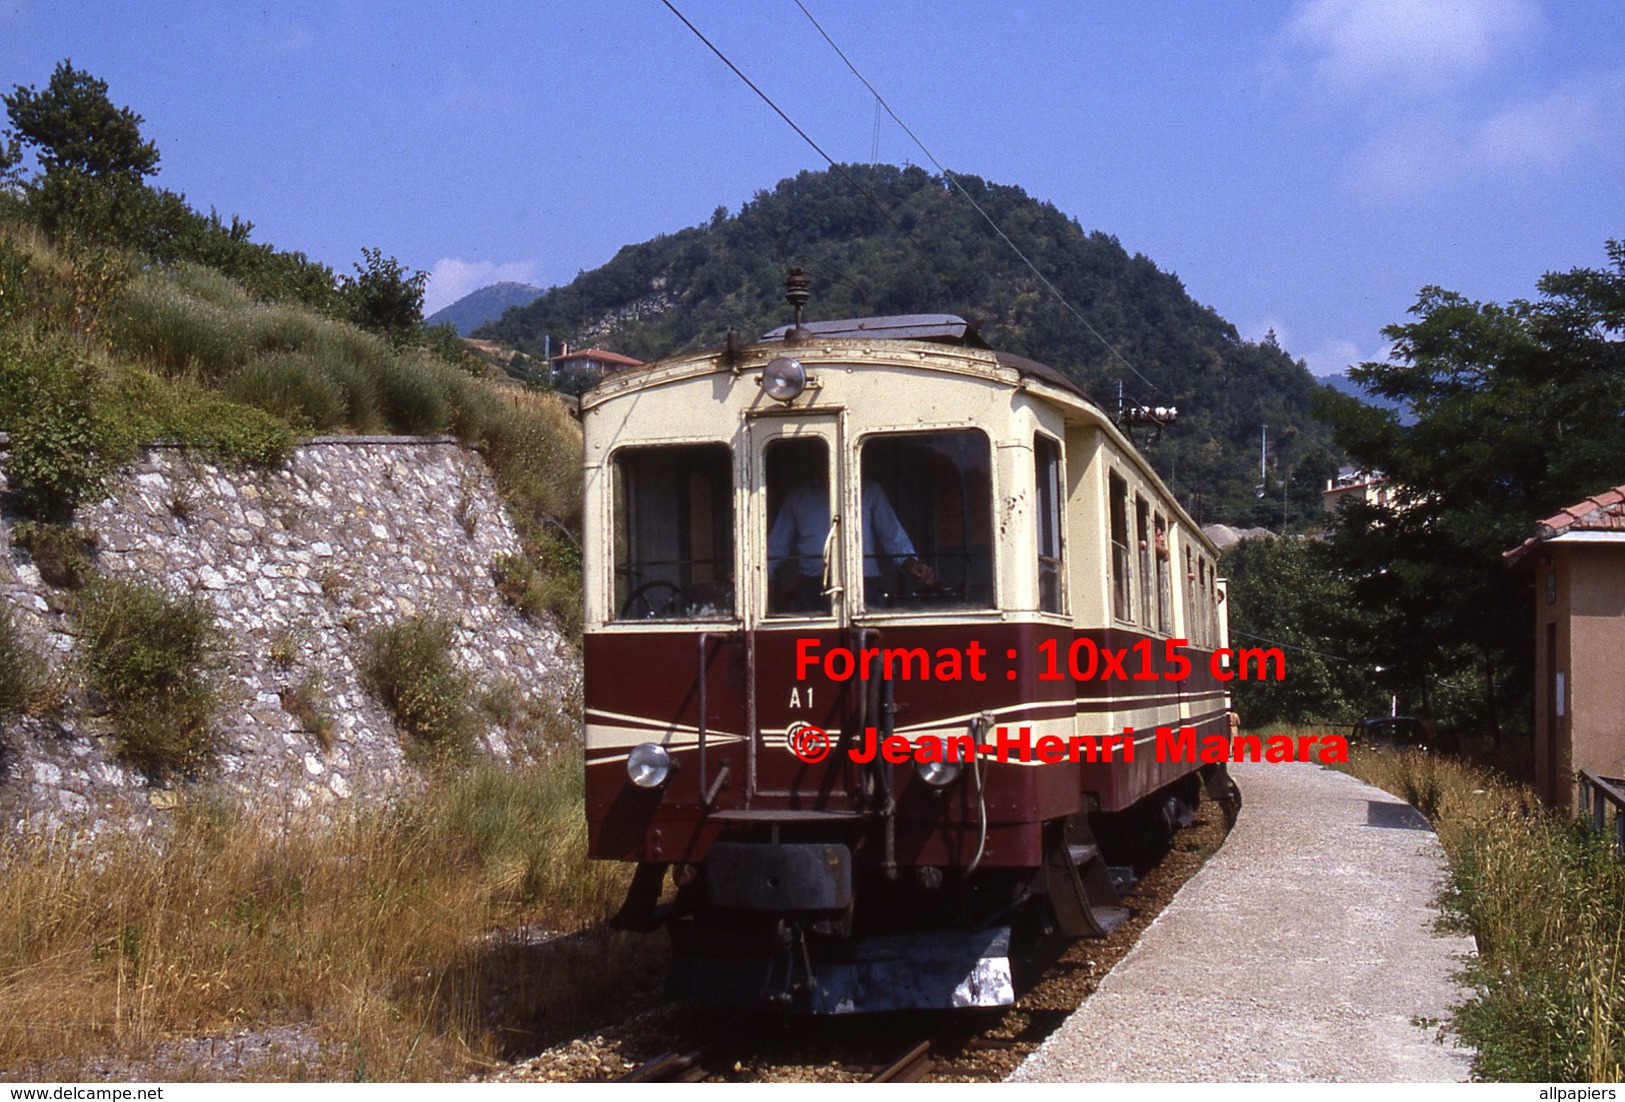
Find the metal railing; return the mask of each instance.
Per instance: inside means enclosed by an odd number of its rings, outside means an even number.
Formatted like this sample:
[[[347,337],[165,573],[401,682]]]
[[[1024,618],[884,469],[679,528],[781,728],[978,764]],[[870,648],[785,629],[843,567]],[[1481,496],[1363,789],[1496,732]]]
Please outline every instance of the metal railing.
[[[1577,776],[1580,801],[1580,816],[1600,835],[1608,830],[1607,815],[1610,804],[1614,811],[1612,824],[1616,857],[1625,857],[1625,779],[1602,777],[1582,769]]]

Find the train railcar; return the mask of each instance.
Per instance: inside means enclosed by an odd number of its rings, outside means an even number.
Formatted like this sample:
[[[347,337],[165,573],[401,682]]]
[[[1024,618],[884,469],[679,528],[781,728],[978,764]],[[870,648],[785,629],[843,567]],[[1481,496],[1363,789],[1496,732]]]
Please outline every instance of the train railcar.
[[[1214,793],[1229,783],[1221,768],[1158,752],[1157,728],[1227,734],[1222,660],[1227,620],[1215,551],[1115,422],[1059,371],[988,348],[961,318],[936,315],[795,324],[754,342],[671,358],[610,376],[583,397],[586,810],[592,858],[638,863],[619,926],[671,930],[674,992],[701,1001],[773,1004],[813,1013],[1009,1004],[1023,945],[1106,932],[1123,916],[1109,851],[1124,833],[1193,808],[1203,776]]]

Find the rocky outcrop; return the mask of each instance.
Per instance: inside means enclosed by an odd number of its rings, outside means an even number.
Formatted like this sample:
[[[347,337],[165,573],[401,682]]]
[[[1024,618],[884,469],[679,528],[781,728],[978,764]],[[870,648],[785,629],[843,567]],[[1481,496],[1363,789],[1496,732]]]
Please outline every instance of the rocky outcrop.
[[[102,574],[151,580],[173,594],[196,594],[213,605],[227,645],[219,675],[221,751],[200,781],[250,801],[320,814],[354,799],[397,792],[417,775],[387,713],[361,686],[358,669],[367,632],[404,617],[425,613],[453,623],[456,657],[490,702],[485,750],[508,758],[532,751],[512,717],[551,709],[572,690],[578,664],[555,631],[521,616],[494,588],[491,562],[520,548],[482,459],[450,438],[341,437],[312,440],[275,471],[221,468],[179,448],[153,447],[119,479],[109,499],[81,511],[76,523],[96,536],[96,567]],[[15,720],[0,738],[0,810],[10,824],[98,826],[115,821],[149,821],[184,795],[185,788],[162,787],[119,760],[108,721],[76,683],[77,640],[66,594],[47,585],[24,551],[11,545],[11,522],[5,522],[0,589],[29,645],[43,656],[65,694],[54,713]],[[332,722],[327,732],[310,732],[286,703],[300,685]]]

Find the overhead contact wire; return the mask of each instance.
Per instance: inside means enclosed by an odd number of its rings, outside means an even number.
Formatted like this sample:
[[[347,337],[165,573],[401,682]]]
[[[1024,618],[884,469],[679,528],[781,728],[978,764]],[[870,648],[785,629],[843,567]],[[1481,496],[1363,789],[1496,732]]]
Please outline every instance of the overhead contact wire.
[[[976,201],[949,170],[945,168],[856,66],[800,0],[794,0],[797,6],[856,77],[874,97],[876,101],[920,149],[943,176],[976,211],[996,234],[1021,260],[1043,285],[1107,350],[1116,360],[1154,391],[1161,390],[1119,352],[1053,284]]]
[[[883,215],[886,219],[927,262],[931,262],[929,255],[872,192],[857,181],[820,146],[781,108],[713,43],[669,0],[660,0],[668,9],[738,77],[840,175],[861,195]]]

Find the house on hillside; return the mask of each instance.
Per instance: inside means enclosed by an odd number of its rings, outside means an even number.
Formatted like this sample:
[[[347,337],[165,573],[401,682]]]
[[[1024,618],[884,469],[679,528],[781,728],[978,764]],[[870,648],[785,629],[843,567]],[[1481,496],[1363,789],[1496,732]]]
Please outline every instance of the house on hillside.
[[[573,352],[566,346],[564,353],[553,358],[553,376],[557,389],[576,394],[595,384],[610,373],[642,365],[642,361],[606,350],[594,348]]]
[[[1535,756],[1537,792],[1553,807],[1573,807],[1576,800],[1575,774],[1584,769],[1605,777],[1625,777],[1625,681],[1619,659],[1625,651],[1625,484],[1566,508],[1538,524],[1535,535],[1504,555],[1508,564],[1535,572]]]
[[[1328,480],[1326,490],[1322,493],[1323,512],[1334,514],[1346,503],[1352,501],[1379,506],[1387,506],[1391,499],[1388,478],[1381,472],[1364,471],[1348,465],[1340,468],[1337,477]]]

